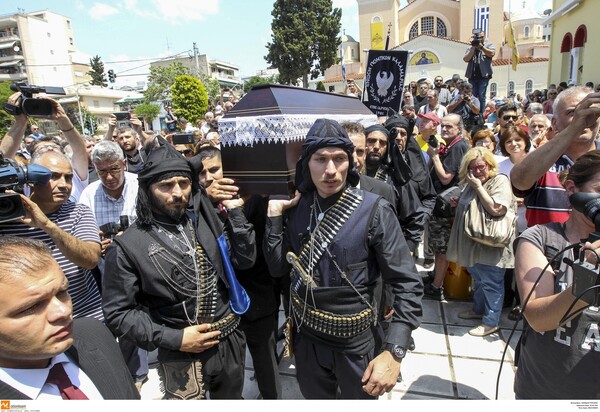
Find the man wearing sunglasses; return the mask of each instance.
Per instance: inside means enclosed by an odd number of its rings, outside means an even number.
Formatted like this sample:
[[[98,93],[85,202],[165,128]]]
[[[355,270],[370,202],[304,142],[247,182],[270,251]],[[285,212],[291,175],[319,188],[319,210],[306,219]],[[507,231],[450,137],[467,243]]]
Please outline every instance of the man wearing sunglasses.
[[[497,116],[499,127],[498,133],[495,133],[496,147],[499,147],[499,138],[501,134],[511,126],[515,126],[517,121],[519,118],[516,106],[511,102],[503,105],[497,110]]]

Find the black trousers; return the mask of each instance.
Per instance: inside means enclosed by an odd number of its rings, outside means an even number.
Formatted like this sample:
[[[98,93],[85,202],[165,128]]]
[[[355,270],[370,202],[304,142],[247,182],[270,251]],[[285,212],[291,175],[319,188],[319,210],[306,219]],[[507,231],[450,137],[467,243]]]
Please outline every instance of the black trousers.
[[[208,350],[205,356],[201,356],[202,362],[202,372],[204,383],[210,399],[242,399],[242,394],[244,382],[245,350],[246,347],[244,334],[238,328],[233,332],[223,341],[216,346]]]
[[[297,378],[301,392],[306,399],[377,399],[362,390],[362,384],[361,379],[369,363],[374,357],[374,349],[370,352],[363,356],[357,355],[350,355],[333,351],[323,344],[317,343],[297,333],[294,340],[294,352]]]
[[[240,328],[245,334],[247,345],[252,358],[254,369],[259,390],[263,399],[281,399],[282,393],[278,367],[277,356],[278,309],[271,314],[253,321],[248,320],[244,315],[241,320]]]

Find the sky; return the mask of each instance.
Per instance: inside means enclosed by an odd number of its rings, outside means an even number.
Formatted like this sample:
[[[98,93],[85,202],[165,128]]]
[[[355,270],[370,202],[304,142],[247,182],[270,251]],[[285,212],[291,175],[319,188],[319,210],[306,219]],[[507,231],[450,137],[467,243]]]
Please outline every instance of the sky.
[[[209,58],[235,64],[240,68],[240,77],[251,76],[268,67],[264,57],[267,53],[266,45],[271,39],[271,15],[273,0],[56,0],[1,0],[0,5],[0,15],[17,13],[20,9],[27,13],[46,9],[71,18],[74,35],[75,45],[79,51],[90,57],[99,55],[104,63],[106,72],[111,69],[117,73],[116,86],[135,85],[136,81],[143,80],[149,71],[149,62],[174,55],[193,57],[193,42],[197,45],[200,54],[207,54]],[[334,7],[342,8],[342,27],[349,36],[359,39],[358,22],[358,8],[356,0],[333,0]],[[551,6],[552,0],[526,0],[539,13]],[[512,11],[522,7],[522,0],[512,0]],[[508,10],[508,0],[505,0],[505,10]],[[402,8],[408,0],[401,0]]]

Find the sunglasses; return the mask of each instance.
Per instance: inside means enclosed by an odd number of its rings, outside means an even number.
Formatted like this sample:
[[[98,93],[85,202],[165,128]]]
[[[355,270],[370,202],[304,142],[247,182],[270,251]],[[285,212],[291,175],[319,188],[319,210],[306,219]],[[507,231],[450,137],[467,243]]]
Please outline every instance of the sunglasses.
[[[188,155],[192,153],[192,150],[190,149],[184,149],[186,150],[177,151],[181,154],[185,156],[186,155]]]
[[[501,118],[505,121],[512,120],[510,119],[514,120],[517,120],[518,118],[518,116],[516,115],[505,115]]]

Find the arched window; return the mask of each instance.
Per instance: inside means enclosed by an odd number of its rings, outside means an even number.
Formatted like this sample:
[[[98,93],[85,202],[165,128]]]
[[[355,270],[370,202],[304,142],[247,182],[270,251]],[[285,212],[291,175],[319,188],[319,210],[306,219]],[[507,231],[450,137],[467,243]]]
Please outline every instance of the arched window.
[[[434,17],[432,16],[426,16],[421,19],[421,34],[426,34],[433,35],[434,33]]]
[[[424,34],[441,37],[447,37],[448,33],[447,27],[443,20],[437,17],[431,16],[424,16],[419,19],[413,23],[409,31],[409,40],[414,38],[422,34]]]
[[[524,38],[529,38],[530,34],[530,28],[529,26],[525,26],[524,29]]]
[[[571,33],[567,32],[564,36],[561,45],[561,53],[570,52],[573,46],[573,39]]]
[[[492,98],[496,97],[497,93],[497,83],[493,82],[495,83],[490,83],[489,88],[490,86],[490,98]]]
[[[409,39],[412,39],[418,36],[419,32],[419,26],[418,28],[419,23],[418,21],[414,23],[410,30],[409,35]]]
[[[437,36],[440,37],[447,37],[447,31],[445,23],[440,19],[438,17],[437,22]]]
[[[576,31],[574,40],[573,47],[583,47],[585,42],[587,41],[587,29],[585,25],[580,25],[577,29]]]
[[[531,80],[527,80],[525,84],[525,95],[528,96],[533,90],[533,81]]]
[[[507,96],[509,96],[514,93],[515,89],[515,85],[514,81],[509,81],[508,83],[507,92]]]

